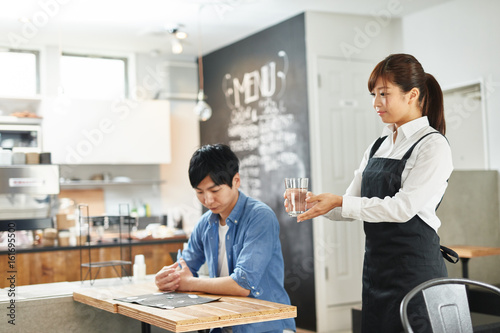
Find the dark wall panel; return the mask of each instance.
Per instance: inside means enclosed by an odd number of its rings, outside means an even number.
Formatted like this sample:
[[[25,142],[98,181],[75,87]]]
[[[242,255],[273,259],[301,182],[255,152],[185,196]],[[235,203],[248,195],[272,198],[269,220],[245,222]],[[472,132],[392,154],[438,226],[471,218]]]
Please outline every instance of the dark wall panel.
[[[242,180],[242,191],[268,204],[275,212],[280,222],[282,247],[285,261],[285,285],[293,304],[298,307],[297,327],[316,330],[314,282],[314,263],[312,225],[310,221],[297,224],[296,219],[288,216],[283,208],[284,177],[310,176],[309,136],[304,15],[302,14],[207,55],[203,58],[205,90],[207,101],[213,109],[212,119],[201,123],[201,143],[227,143],[241,160],[240,172]]]

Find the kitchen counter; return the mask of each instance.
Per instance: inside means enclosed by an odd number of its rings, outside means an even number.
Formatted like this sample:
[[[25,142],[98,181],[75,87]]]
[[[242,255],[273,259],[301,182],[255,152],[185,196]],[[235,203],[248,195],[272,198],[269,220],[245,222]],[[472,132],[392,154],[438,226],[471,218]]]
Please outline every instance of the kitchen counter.
[[[179,235],[165,238],[156,238],[134,239],[130,240],[122,239],[121,244],[122,247],[141,245],[148,245],[184,242],[188,241],[187,235]],[[15,250],[16,254],[24,253],[37,252],[64,251],[79,249],[81,246],[53,246],[31,245],[22,245],[16,246]],[[81,248],[86,251],[90,248],[119,247],[121,243],[117,240],[115,241],[111,239],[105,240],[101,242],[91,242],[90,244],[82,245]],[[10,254],[6,246],[0,246],[0,255]]]
[[[139,321],[123,316],[118,316],[103,310],[96,309],[74,301],[73,296],[73,291],[90,289],[101,287],[123,285],[132,286],[137,283],[149,283],[154,284],[154,275],[149,275],[142,281],[131,281],[125,278],[98,279],[91,287],[87,280],[84,284],[80,282],[61,282],[23,286],[16,288],[16,296],[13,308],[9,313],[8,308],[13,298],[8,296],[8,289],[0,289],[0,306],[5,310],[2,315],[6,318],[0,322],[0,332],[74,332],[78,333],[91,332],[119,332],[130,333],[139,332],[141,328]],[[152,327],[152,332],[168,332],[156,327]],[[14,319],[15,325],[7,322]],[[12,313],[12,317],[4,316]]]
[[[0,262],[6,264],[0,272],[0,288],[8,287],[10,283],[8,279],[11,275],[15,276],[15,286],[19,286],[46,283],[87,280],[86,275],[89,267],[81,267],[84,263],[104,262],[116,260],[133,261],[136,255],[141,254],[145,256],[146,274],[156,274],[164,265],[174,264],[170,254],[174,253],[183,248],[183,244],[189,239],[185,235],[159,239],[133,240],[131,241],[123,240],[121,245],[117,242],[110,241],[82,246],[64,247],[20,246],[15,248],[16,252],[10,252],[4,247],[0,252]],[[125,267],[125,273],[114,267],[92,268],[91,273],[93,278],[113,278],[120,274],[132,274],[130,264]]]

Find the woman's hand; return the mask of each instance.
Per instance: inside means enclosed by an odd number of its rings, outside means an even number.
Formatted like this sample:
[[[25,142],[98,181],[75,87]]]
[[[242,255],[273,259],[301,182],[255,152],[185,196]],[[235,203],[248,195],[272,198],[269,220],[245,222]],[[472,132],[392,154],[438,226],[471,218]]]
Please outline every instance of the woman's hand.
[[[335,195],[330,193],[323,193],[318,195],[308,192],[306,199],[306,205],[308,209],[305,213],[301,214],[297,217],[297,222],[301,222],[310,219],[323,215],[327,213],[331,210],[336,207],[342,206],[342,196]],[[284,207],[287,207],[286,202]]]

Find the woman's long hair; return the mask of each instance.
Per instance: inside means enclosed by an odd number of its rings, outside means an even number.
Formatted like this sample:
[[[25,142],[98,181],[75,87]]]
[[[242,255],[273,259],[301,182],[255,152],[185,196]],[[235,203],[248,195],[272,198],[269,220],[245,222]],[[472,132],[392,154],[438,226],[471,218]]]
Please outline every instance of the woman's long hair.
[[[420,92],[419,99],[419,103],[422,111],[422,115],[428,117],[430,125],[445,136],[446,128],[443,101],[443,94],[440,86],[436,79],[430,74],[424,72],[423,68],[416,58],[408,54],[392,54],[387,57],[376,65],[369,78],[368,83],[368,88],[370,92],[374,89],[377,79],[381,77],[384,81],[388,81],[400,87],[401,90],[406,93],[414,88],[418,88]]]

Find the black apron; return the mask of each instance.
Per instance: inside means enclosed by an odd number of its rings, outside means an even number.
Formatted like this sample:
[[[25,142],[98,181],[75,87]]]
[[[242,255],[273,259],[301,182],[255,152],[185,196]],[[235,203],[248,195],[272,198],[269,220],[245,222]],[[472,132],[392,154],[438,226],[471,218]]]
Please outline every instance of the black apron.
[[[399,313],[400,304],[404,296],[417,285],[432,278],[447,277],[447,271],[440,248],[440,239],[436,232],[418,216],[416,215],[405,223],[386,222],[376,223],[363,222],[366,239],[363,274],[362,311],[362,333],[399,333],[403,331]],[[427,135],[440,132],[433,132],[425,135],[416,142],[405,154],[401,160],[372,157],[376,152],[386,137],[379,138],[372,147],[367,165],[362,175],[361,197],[375,197],[382,198],[395,195],[401,187],[401,177],[407,161],[416,145]],[[421,314],[426,318],[425,309],[420,302],[412,303],[409,310],[421,312],[419,316],[410,316],[416,324],[421,323],[420,328],[414,327],[415,332],[427,332],[430,328],[425,318],[421,320]]]

